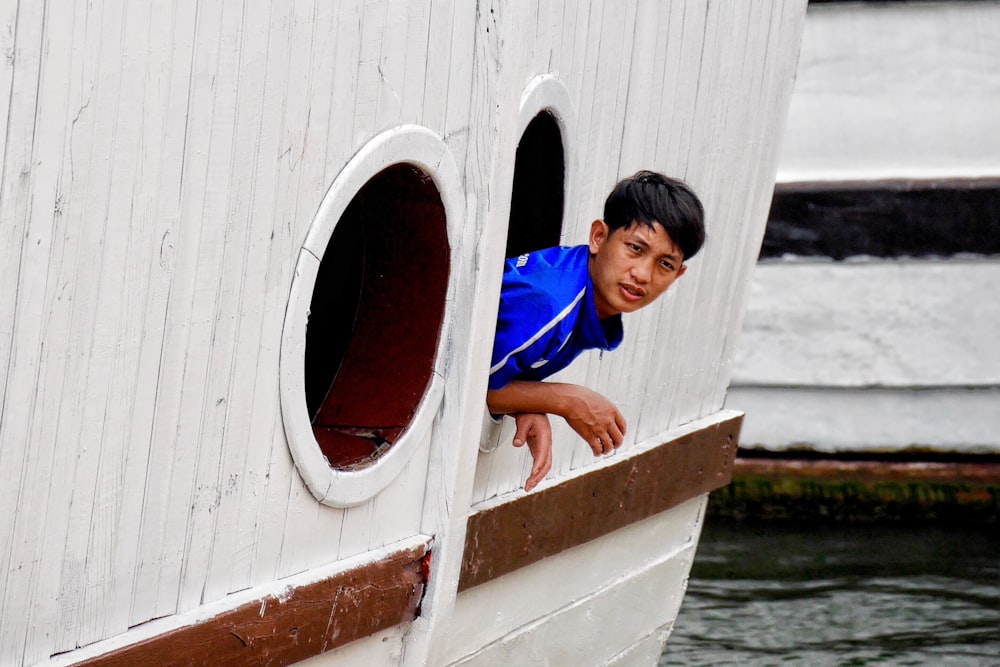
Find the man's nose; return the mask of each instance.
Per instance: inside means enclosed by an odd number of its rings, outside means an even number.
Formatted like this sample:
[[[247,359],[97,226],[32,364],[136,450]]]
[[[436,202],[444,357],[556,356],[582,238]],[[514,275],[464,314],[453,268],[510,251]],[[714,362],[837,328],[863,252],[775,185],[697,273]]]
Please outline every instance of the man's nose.
[[[638,262],[633,265],[631,273],[634,280],[638,283],[645,283],[650,280],[651,272],[651,267],[645,262]]]

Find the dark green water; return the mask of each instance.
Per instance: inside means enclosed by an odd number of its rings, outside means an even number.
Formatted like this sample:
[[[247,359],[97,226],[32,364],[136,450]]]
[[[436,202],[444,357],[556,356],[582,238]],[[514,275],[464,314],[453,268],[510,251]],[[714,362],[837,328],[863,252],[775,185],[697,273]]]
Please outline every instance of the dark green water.
[[[995,525],[978,527],[835,525],[819,523],[806,525],[725,523],[707,520],[683,605],[659,666],[742,665],[859,666],[863,665],[1000,666],[1000,529]]]

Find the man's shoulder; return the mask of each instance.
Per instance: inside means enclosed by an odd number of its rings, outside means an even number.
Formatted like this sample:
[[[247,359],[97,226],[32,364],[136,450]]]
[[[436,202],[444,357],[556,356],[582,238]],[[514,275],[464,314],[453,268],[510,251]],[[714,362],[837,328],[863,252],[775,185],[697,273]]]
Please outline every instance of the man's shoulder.
[[[585,245],[577,246],[557,246],[527,253],[507,259],[505,266],[505,274],[512,274],[528,276],[574,272],[586,269],[589,258],[589,248]]]
[[[508,259],[505,268],[501,299],[501,312],[517,312],[519,317],[524,318],[524,323],[548,321],[580,298],[587,285],[588,272],[587,263],[589,255],[587,246],[557,247],[536,251]]]

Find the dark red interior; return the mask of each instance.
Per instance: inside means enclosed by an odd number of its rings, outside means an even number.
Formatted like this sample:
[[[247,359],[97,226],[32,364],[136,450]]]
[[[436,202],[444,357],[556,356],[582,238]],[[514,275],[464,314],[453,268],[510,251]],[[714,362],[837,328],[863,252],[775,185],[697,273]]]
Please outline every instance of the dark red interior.
[[[432,180],[414,165],[396,164],[377,174],[358,192],[337,225],[321,262],[307,331],[306,372],[307,399],[317,441],[333,468],[348,468],[369,463],[396,440],[410,422],[431,378],[445,307],[450,255],[443,202]]]

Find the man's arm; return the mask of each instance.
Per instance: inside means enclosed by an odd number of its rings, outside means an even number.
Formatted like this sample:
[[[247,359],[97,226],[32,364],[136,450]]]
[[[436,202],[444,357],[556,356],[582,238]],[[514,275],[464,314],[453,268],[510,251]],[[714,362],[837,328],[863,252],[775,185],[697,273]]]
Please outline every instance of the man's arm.
[[[488,391],[487,402],[490,412],[497,414],[540,413],[560,415],[589,444],[595,456],[610,452],[621,445],[626,429],[626,424],[623,416],[613,403],[598,393],[581,386],[565,383],[522,381],[512,381],[502,388]]]

